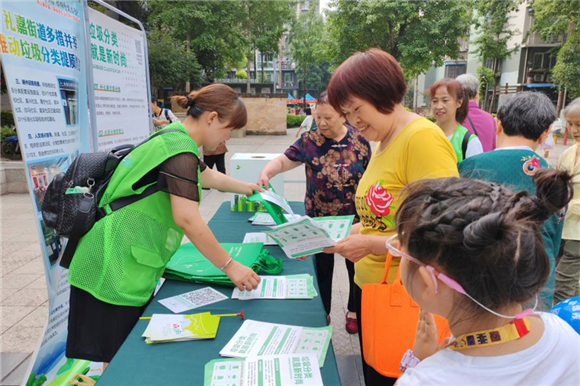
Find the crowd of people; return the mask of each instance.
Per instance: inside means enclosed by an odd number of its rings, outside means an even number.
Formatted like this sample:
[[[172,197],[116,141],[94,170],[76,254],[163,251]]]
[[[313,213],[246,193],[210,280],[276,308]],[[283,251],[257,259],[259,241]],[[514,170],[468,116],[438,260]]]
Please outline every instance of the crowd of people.
[[[241,182],[207,167],[197,149],[202,146],[209,156],[220,155],[232,131],[247,125],[247,111],[241,99],[227,85],[213,84],[174,100],[187,112],[183,123],[160,107],[154,108],[156,126],[179,130],[158,136],[131,158],[135,166],[124,176],[113,176],[106,193],[111,197],[129,184],[159,183],[165,189],[139,202],[139,207],[96,224],[80,242],[70,269],[71,295],[67,357],[109,363],[138,319],[166,265],[185,234],[214,265],[226,273],[239,290],[253,290],[261,279],[250,269],[234,261],[223,249],[199,214],[202,186],[243,194],[261,191],[273,177],[304,164],[306,175],[305,213],[310,216],[355,215],[350,235],[313,257],[322,301],[330,323],[334,254],[344,257],[348,272],[350,289],[345,325],[347,332],[359,334],[365,385],[518,384],[530,382],[543,385],[580,384],[580,337],[566,322],[547,312],[555,302],[579,295],[580,253],[580,98],[569,104],[564,113],[568,129],[577,142],[560,156],[558,168],[552,169],[536,151],[549,135],[557,114],[551,101],[541,93],[523,92],[502,103],[495,118],[478,108],[478,80],[470,75],[437,81],[429,90],[434,122],[407,110],[402,104],[407,88],[401,65],[389,54],[376,48],[352,55],[334,71],[326,92],[319,96],[313,115],[317,130],[307,130],[286,151],[263,168],[257,183]],[[378,342],[375,329],[366,330],[365,319],[372,318],[363,308],[367,285],[395,282],[399,276],[409,296],[421,307],[413,352],[409,350],[400,366],[405,373],[398,379],[381,371],[367,349]],[[433,313],[446,319],[453,338],[439,345]],[[130,221],[134,237],[111,235],[105,227],[124,228]],[[115,250],[90,247],[113,244]],[[562,239],[564,243],[562,258],[557,262]]]

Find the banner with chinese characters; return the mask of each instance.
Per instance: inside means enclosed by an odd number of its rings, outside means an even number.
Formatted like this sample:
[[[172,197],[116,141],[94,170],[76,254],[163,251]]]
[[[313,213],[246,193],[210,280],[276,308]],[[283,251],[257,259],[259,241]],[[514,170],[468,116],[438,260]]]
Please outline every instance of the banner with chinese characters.
[[[150,131],[151,119],[149,113],[148,99],[147,66],[144,49],[145,44],[143,32],[113,19],[95,10],[89,9],[89,29],[91,44],[90,49],[93,67],[93,74],[95,101],[95,110],[99,151],[108,150],[119,145],[129,143],[137,143],[146,137]]]
[[[92,151],[88,119],[87,94],[87,68],[86,57],[84,5],[81,0],[20,0],[16,1],[2,1],[2,17],[0,35],[0,49],[8,93],[12,105],[29,188],[32,198],[47,282],[49,315],[45,332],[31,361],[28,374],[22,383],[29,385],[56,385],[65,384],[79,373],[89,375],[98,373],[101,366],[87,361],[65,358],[70,288],[67,279],[67,271],[59,266],[58,262],[62,255],[66,241],[45,225],[41,215],[41,207],[46,189],[55,175],[66,170],[79,153]]]

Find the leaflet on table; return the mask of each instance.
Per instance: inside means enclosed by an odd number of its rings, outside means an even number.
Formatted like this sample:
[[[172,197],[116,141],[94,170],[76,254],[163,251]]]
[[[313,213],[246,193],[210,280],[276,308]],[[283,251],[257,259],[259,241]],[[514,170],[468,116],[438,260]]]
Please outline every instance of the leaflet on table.
[[[175,313],[179,313],[227,299],[229,298],[220,292],[210,287],[206,287],[204,288],[186,293],[172,297],[159,300],[159,303],[166,307]]]
[[[247,300],[260,299],[313,299],[317,294],[313,282],[313,276],[306,274],[299,275],[277,276],[261,276],[261,280],[257,288],[251,291],[241,291],[235,288],[232,294],[233,299]]]
[[[267,235],[265,233],[259,232],[253,232],[249,233],[246,233],[243,240],[243,243],[261,243],[264,245],[277,245],[276,241],[272,239]]]
[[[252,225],[270,226],[277,225],[273,218],[269,213],[256,213],[247,220],[253,223]],[[293,221],[302,217],[299,215],[283,214],[287,221]]]
[[[142,336],[146,338],[145,342],[149,344],[205,339],[212,339],[216,336],[220,320],[220,316],[215,316],[208,312],[189,315],[153,314],[147,327]]]
[[[313,219],[307,216],[303,216],[299,220],[272,227],[272,230],[264,232],[277,242],[289,258],[296,258],[321,252],[324,248],[336,245],[336,241],[346,237],[349,233],[354,216],[325,217],[321,217]]]
[[[268,356],[243,359],[218,359],[208,362],[205,366],[204,386],[252,386],[256,385],[269,386],[323,386],[320,370],[316,364],[317,358],[312,354],[295,354],[291,355]]]
[[[269,323],[252,320],[246,320],[232,338],[220,352],[220,356],[231,357],[248,357],[291,354],[299,354],[310,353],[316,355],[320,367],[323,367],[332,334],[332,326],[314,328],[277,324]]]
[[[158,282],[155,288],[153,295],[155,297],[163,285],[166,279],[162,277],[163,278],[159,278]]]

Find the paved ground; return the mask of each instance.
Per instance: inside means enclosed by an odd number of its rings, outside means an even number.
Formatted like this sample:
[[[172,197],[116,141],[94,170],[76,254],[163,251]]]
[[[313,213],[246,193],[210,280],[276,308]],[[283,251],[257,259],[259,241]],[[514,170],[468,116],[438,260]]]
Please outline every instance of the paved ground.
[[[47,295],[43,264],[41,260],[39,244],[31,198],[26,194],[9,194],[0,197],[1,244],[0,291],[0,340],[1,364],[0,375],[1,385],[19,385],[26,371],[26,367],[43,331],[47,316]],[[345,266],[340,256],[336,256],[332,309],[332,320],[335,328],[332,339],[343,386],[358,386],[363,384],[361,371],[358,335],[348,335],[344,329],[344,319],[348,294],[348,281]],[[228,143],[227,166],[233,153],[282,153],[295,139],[295,130],[289,130],[287,136],[251,136],[231,139]],[[285,196],[292,201],[304,201],[305,179],[303,166],[286,174],[285,179]],[[214,191],[205,191],[201,213],[208,222],[223,201],[229,199],[227,194]],[[549,162],[553,165],[565,147],[558,143],[555,150],[550,153]]]

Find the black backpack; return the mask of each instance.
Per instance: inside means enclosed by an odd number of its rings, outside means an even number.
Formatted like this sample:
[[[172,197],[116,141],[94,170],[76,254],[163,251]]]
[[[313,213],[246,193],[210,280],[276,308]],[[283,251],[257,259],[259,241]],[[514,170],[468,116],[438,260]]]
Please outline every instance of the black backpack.
[[[183,132],[178,129],[166,129],[153,134],[136,146],[128,144],[119,146],[107,152],[80,154],[72,163],[65,173],[60,173],[55,176],[47,188],[42,204],[42,216],[47,227],[54,228],[57,234],[69,239],[60,264],[64,269],[69,267],[80,239],[92,228],[94,224],[107,214],[103,209],[97,206],[100,201],[116,168],[124,157],[128,155],[134,148],[143,144],[158,135],[169,132]],[[114,211],[146,197],[158,191],[158,184],[153,184],[140,194],[121,198],[110,203],[109,208]],[[71,193],[67,194],[67,190],[76,187],[89,191],[82,193]]]

